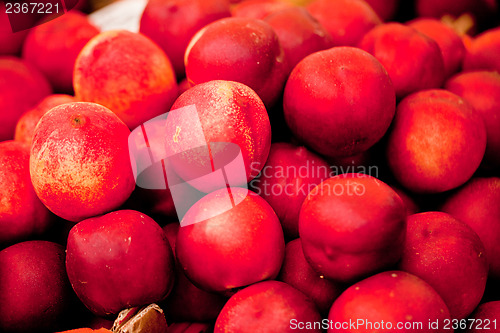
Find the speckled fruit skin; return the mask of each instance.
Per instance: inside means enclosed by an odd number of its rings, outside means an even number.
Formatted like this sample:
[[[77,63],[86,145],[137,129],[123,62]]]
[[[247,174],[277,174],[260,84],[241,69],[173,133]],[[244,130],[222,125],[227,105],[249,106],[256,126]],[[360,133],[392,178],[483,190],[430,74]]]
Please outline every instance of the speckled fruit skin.
[[[225,18],[212,23],[197,32],[188,46],[185,56],[186,75],[191,86],[212,80],[229,80],[242,83],[253,89],[259,96],[267,107],[273,106],[281,95],[288,72],[288,66],[285,61],[284,52],[272,27],[263,21],[255,19],[241,18]]]
[[[47,231],[51,224],[52,220],[52,216],[36,195],[30,180],[29,167],[30,147],[26,144],[14,141],[5,141],[0,143],[0,187],[2,190],[0,193],[0,246],[17,242],[34,236],[38,236]]]
[[[174,261],[171,249],[166,236],[160,226],[148,216],[136,211],[124,210],[110,213],[103,216],[84,220],[73,227],[68,238],[66,264],[69,280],[78,297],[88,309],[98,316],[104,316],[117,313],[122,310],[128,308],[160,301],[164,299],[171,290],[174,280]]]
[[[471,316],[470,318],[475,320],[475,325],[471,325],[473,326],[465,331],[468,333],[477,333],[484,332],[486,326],[489,327],[488,331],[492,333],[496,333],[500,332],[500,329],[498,325],[498,318],[500,318],[500,301],[494,301],[481,304]],[[497,320],[496,325],[493,324],[493,320]]]
[[[72,291],[66,275],[64,264],[65,256],[64,247],[58,244],[46,241],[29,241],[16,244],[0,251],[0,266],[2,270],[0,277],[0,328],[1,332],[54,332],[62,320],[70,304]]]
[[[395,92],[389,76],[381,64],[373,56],[359,49],[350,47],[336,47],[327,50],[314,53],[302,60],[293,70],[286,85],[284,96],[284,112],[286,121],[295,136],[318,153],[331,157],[340,157],[356,155],[368,149],[380,139],[388,129],[395,112]]]
[[[297,63],[308,55],[312,53],[334,47],[332,38],[329,32],[314,18],[310,14],[306,9],[299,7],[293,7],[281,10],[273,13],[264,19],[273,28],[277,35],[285,54],[286,61],[290,71],[294,68]],[[294,25],[289,23],[294,21]]]
[[[308,5],[307,9],[326,29],[331,35],[335,46],[356,46],[366,33],[374,27],[382,23],[380,19],[373,9],[365,2],[360,0],[315,0]]]
[[[14,138],[14,133],[17,122],[21,115],[37,104],[42,99],[51,93],[51,88],[45,77],[35,68],[31,65],[15,57],[6,56],[0,58],[0,110],[3,110],[0,114],[0,141],[10,140]]]
[[[449,312],[443,300],[433,288],[421,279],[408,273],[399,271],[390,271],[377,274],[353,285],[342,294],[334,303],[327,318],[331,321],[342,323],[351,320],[355,322],[360,318],[368,322],[380,324],[383,320],[386,325],[392,324],[392,329],[385,329],[384,332],[416,332],[420,329],[397,329],[397,323],[414,322],[422,322],[423,332],[449,332],[443,328],[445,319],[450,320]],[[337,329],[330,327],[327,332],[360,332],[371,333],[380,332],[380,330],[367,328],[363,325],[360,329]],[[429,330],[427,326],[430,319],[432,323],[439,320],[439,329]]]
[[[373,9],[383,21],[387,21],[393,19],[399,6],[400,0],[365,0]]]
[[[197,85],[187,91],[178,98],[172,107],[172,111],[186,106],[195,105],[203,131],[204,139],[199,139],[210,145],[219,142],[226,142],[235,144],[239,146],[244,162],[248,181],[256,177],[266,162],[271,144],[271,127],[265,106],[254,91],[241,83],[217,80]],[[173,119],[178,115],[172,115],[167,123],[166,136],[167,140],[166,149],[169,156],[184,152],[202,134],[197,132],[191,119]],[[172,162],[175,170],[179,176],[187,180],[192,179],[192,168],[186,168],[187,165],[194,165],[194,169],[201,168],[211,162],[201,151],[199,156],[193,150],[182,156],[181,162]],[[197,189],[207,192],[217,189],[217,184],[212,184],[207,181]],[[212,146],[212,160],[225,159],[224,151],[219,151]],[[181,131],[175,136],[179,127]]]
[[[213,213],[222,212],[216,216],[197,223],[181,227],[178,233],[176,244],[176,255],[188,278],[196,285],[205,290],[229,294],[235,289],[263,280],[275,278],[278,274],[283,260],[285,247],[283,234],[279,220],[268,203],[256,194],[245,189],[236,187],[231,189],[231,194],[235,202],[241,202],[229,210],[225,211],[227,196],[227,190],[223,189],[210,193],[192,206],[184,217],[182,224],[193,222],[208,210]]]
[[[483,160],[482,167],[489,169],[500,169],[500,131],[497,130],[500,128],[500,74],[496,72],[480,71],[473,71],[458,74],[447,81],[445,85],[446,89],[460,96],[470,103],[473,107],[482,117],[486,126],[487,138],[486,151]]]
[[[46,23],[37,26],[31,29],[23,45],[23,59],[37,67],[47,78],[56,91],[69,93],[73,91],[73,72],[76,59],[79,53],[89,40],[98,34],[99,30],[88,21],[85,15],[75,11],[71,11],[59,17]]]
[[[442,85],[445,75],[444,63],[440,48],[434,40],[422,34],[410,27],[397,23],[388,23],[376,27],[368,32],[359,43],[359,47],[375,56],[386,69],[393,83],[398,98],[402,98],[410,93],[425,89],[438,88]]]
[[[231,12],[233,17],[241,17],[257,19],[264,19],[269,15],[276,12],[286,9],[291,8],[296,8],[291,4],[281,0],[246,0],[237,4],[232,7]]]
[[[323,181],[330,178],[330,168],[327,162],[320,157],[303,147],[287,143],[272,143],[268,159],[263,171],[253,184],[256,188],[256,192],[268,202],[276,213],[282,225],[285,235],[292,239],[298,237],[298,222],[300,210],[302,204],[309,192]]]
[[[17,123],[15,131],[14,139],[17,141],[23,142],[31,146],[34,132],[36,126],[44,114],[51,110],[53,108],[60,105],[67,103],[77,102],[77,100],[72,96],[61,94],[57,94],[53,95],[49,95],[42,100],[33,108],[29,110],[20,117]]]
[[[500,57],[497,56],[500,52],[500,28],[494,28],[484,32],[473,39],[470,46],[467,50],[464,60],[463,69],[467,71],[474,70],[490,70],[500,72]]]
[[[299,218],[299,231],[305,257],[316,271],[327,278],[344,282],[351,282],[396,263],[401,258],[406,230],[406,212],[404,204],[397,194],[386,184],[371,176],[360,174],[343,174],[326,180],[311,191],[302,206]]]
[[[484,293],[488,272],[488,262],[484,247],[478,235],[466,224],[445,213],[439,212],[427,212],[408,216],[407,225],[407,235],[404,253],[398,268],[402,270],[418,276],[428,283],[436,290],[446,303],[452,318],[461,319],[465,318],[476,308]]]
[[[165,52],[172,63],[178,78],[185,77],[184,54],[189,42],[196,32],[211,22],[230,16],[229,2],[225,0],[154,0],[149,1],[142,15],[140,25],[140,32],[149,37],[159,45]]]
[[[463,184],[471,177],[478,167],[483,157],[486,145],[486,133],[485,126],[481,117],[469,104],[460,97],[450,92],[443,90],[428,90],[413,94],[405,98],[398,106],[392,128],[388,138],[387,155],[389,165],[396,179],[404,186],[414,192],[427,193],[443,192],[457,187]]]
[[[437,19],[429,18],[418,18],[406,23],[411,27],[435,41],[438,45],[441,51],[444,63],[445,77],[449,77],[461,68],[462,61],[465,55],[465,47],[463,41],[456,31]]]
[[[128,136],[130,132],[124,123],[113,113],[101,105],[90,103],[71,103],[56,107],[43,116],[35,130],[31,151],[30,164],[31,179],[37,195],[48,208],[58,216],[74,222],[105,213],[117,208],[129,197],[135,186],[128,150]]]
[[[294,287],[305,294],[315,303],[321,314],[327,314],[335,299],[341,294],[343,286],[335,283],[320,276],[320,274],[313,270],[303,254],[302,244],[300,239],[296,239],[286,244],[285,253],[285,257],[278,279]]]
[[[131,129],[156,116],[165,113],[170,107],[177,96],[177,85],[173,68],[165,53],[153,42],[142,34],[134,33],[122,30],[104,32],[94,37],[82,50],[76,60],[73,81],[76,98],[82,101],[98,103],[107,107],[117,114]]]
[[[273,281],[265,281],[250,286],[240,291],[231,297],[222,310],[217,319],[215,326],[214,333],[241,333],[260,332],[264,333],[279,332],[287,333],[290,332],[322,332],[322,329],[292,329],[293,318],[300,322],[321,322],[321,317],[313,302],[299,291],[283,282]]]
[[[498,240],[500,236],[500,207],[498,204],[500,201],[500,178],[496,177],[488,178],[474,178],[464,186],[450,196],[445,202],[441,208],[441,210],[466,223],[478,234],[486,249],[486,257],[489,261],[490,266],[489,275],[495,279],[500,279],[500,244]]]

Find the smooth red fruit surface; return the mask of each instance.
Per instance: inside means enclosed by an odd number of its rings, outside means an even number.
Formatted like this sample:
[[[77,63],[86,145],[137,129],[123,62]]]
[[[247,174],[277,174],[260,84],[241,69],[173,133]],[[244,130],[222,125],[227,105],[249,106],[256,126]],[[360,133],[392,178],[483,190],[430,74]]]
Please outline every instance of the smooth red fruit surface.
[[[387,21],[393,19],[399,6],[400,0],[365,0],[372,8],[378,15],[383,21]]]
[[[171,249],[165,234],[159,225],[149,217],[137,211],[124,210],[114,212],[98,217],[85,220],[75,225],[69,234],[67,248],[66,266],[70,282],[77,295],[87,308],[100,317],[115,314],[124,309],[160,301],[164,299],[171,290],[174,280],[174,261]]]
[[[478,71],[472,71],[458,74],[447,81],[445,85],[446,89],[460,96],[471,104],[476,111],[482,116],[486,127],[487,138],[486,151],[483,160],[483,167],[493,169],[500,168],[500,131],[498,130],[500,127],[500,75],[498,72]]]
[[[415,275],[421,278],[432,286],[441,296],[447,305],[452,318],[462,319],[468,316],[478,305],[484,293],[488,272],[488,263],[484,246],[476,233],[466,224],[445,213],[439,212],[426,212],[408,217],[407,224],[407,234],[404,253],[399,265],[400,269]]]
[[[433,288],[421,279],[408,273],[400,271],[390,271],[378,274],[355,284],[348,289],[334,302],[328,317],[331,322],[328,332],[358,332],[373,333],[381,331],[380,326],[384,323],[384,332],[449,332],[444,327],[445,320],[450,320],[449,312],[443,300]],[[342,323],[356,322],[360,319],[364,321],[357,329]],[[437,320],[440,324],[437,329],[428,329],[429,321],[433,322]],[[420,322],[422,326],[418,327],[413,325]]]
[[[263,19],[271,14],[282,10],[296,7],[291,4],[281,0],[245,0],[238,4],[233,7],[231,11],[233,17],[242,17],[256,19]]]
[[[443,90],[428,90],[413,94],[405,98],[398,106],[388,141],[387,154],[389,165],[396,179],[406,188],[415,192],[428,193],[443,192],[457,187],[463,184],[471,177],[478,167],[483,157],[486,145],[486,133],[485,126],[481,117],[469,104],[460,97],[450,92]]]
[[[300,329],[294,328],[293,323],[306,323],[321,322],[321,317],[312,301],[299,291],[283,282],[273,281],[265,281],[248,287],[238,292],[230,298],[219,315],[215,325],[214,333],[241,333],[260,332],[264,333],[279,332],[322,332],[321,328],[307,329]]]
[[[178,78],[185,77],[184,54],[189,42],[196,32],[208,24],[219,19],[230,16],[229,2],[226,0],[154,0],[149,1],[142,15],[140,25],[140,32],[149,37],[159,45],[164,50],[171,62]]]
[[[76,98],[82,101],[98,103],[107,107],[114,112],[132,129],[156,116],[167,112],[177,96],[177,85],[173,68],[165,53],[153,41],[141,34],[120,30],[104,32],[91,39],[82,50],[76,60],[73,81]]]
[[[35,130],[31,149],[30,166],[31,179],[37,195],[48,208],[58,216],[74,222],[105,213],[117,208],[129,197],[135,186],[128,149],[128,136],[130,131],[118,117],[108,109],[100,105],[91,103],[69,103],[54,108],[43,116]]]
[[[470,46],[467,50],[464,60],[463,67],[464,70],[490,70],[500,72],[500,57],[497,56],[500,54],[500,28],[496,28],[484,32],[473,39]]]
[[[285,257],[278,279],[294,287],[302,292],[312,300],[322,314],[327,314],[334,301],[342,293],[342,287],[332,281],[326,279],[314,270],[307,261],[303,253],[302,244],[300,239],[296,239],[286,244],[285,253]]]
[[[0,114],[0,141],[10,140],[14,138],[15,127],[18,120],[24,112],[35,106],[42,99],[51,93],[51,88],[45,77],[33,66],[17,58],[8,56],[6,57],[0,57],[0,110],[2,110]]]
[[[260,97],[268,108],[272,106],[281,95],[288,71],[288,67],[285,61],[284,53],[277,36],[271,26],[263,21],[255,19],[241,18],[225,18],[209,24],[199,31],[192,39],[186,51],[185,58],[186,74],[191,86],[212,80],[228,80],[242,83],[253,89]]]
[[[25,30],[13,33],[9,18],[9,17],[6,13],[5,3],[2,1],[0,4],[0,55],[17,55],[20,51],[27,34],[29,30]]]
[[[308,5],[307,9],[326,29],[331,34],[334,46],[356,46],[366,33],[374,27],[382,23],[380,19],[373,9],[364,1],[360,0],[315,0]]]
[[[213,325],[212,325],[208,323],[195,323],[183,322],[181,323],[175,323],[171,324],[168,328],[167,333],[209,333],[213,331]]]
[[[208,291],[228,293],[235,289],[263,280],[275,278],[278,274],[283,260],[285,247],[282,229],[278,219],[271,207],[266,201],[256,194],[243,188],[233,187],[230,196],[237,204],[227,211],[228,192],[226,188],[208,194],[194,205],[190,209],[184,217],[176,240],[176,251],[177,257],[189,279],[196,285]],[[205,219],[207,213],[212,217]]]
[[[284,97],[284,110],[286,122],[296,137],[317,152],[332,157],[339,157],[356,155],[368,149],[380,139],[388,129],[395,112],[395,92],[389,76],[383,66],[374,57],[360,49],[349,47],[336,47],[327,50],[314,53],[302,60],[293,70],[286,85]]]
[[[298,237],[298,222],[300,210],[302,204],[309,192],[323,181],[331,177],[331,171],[329,165],[322,158],[302,147],[287,143],[273,143],[266,164],[259,177],[252,182],[255,191],[269,203],[277,215],[282,225],[285,235],[293,239]]]
[[[478,17],[492,16],[498,9],[498,4],[493,0],[442,0],[438,1],[428,0],[416,0],[415,6],[418,16],[440,18],[446,14],[450,14],[456,17],[466,13],[472,13]]]
[[[53,108],[62,104],[76,102],[76,99],[72,96],[60,94],[53,95],[49,95],[42,100],[36,106],[25,113],[20,117],[17,123],[15,131],[14,139],[25,143],[31,146],[34,132],[36,126],[44,114],[51,110]]]
[[[297,63],[308,55],[312,53],[333,47],[333,41],[330,34],[316,19],[312,17],[306,9],[299,7],[293,7],[281,10],[273,13],[264,19],[273,28],[277,35],[285,54],[286,61],[290,71],[294,68]],[[295,22],[292,24],[289,22]]]
[[[5,332],[54,332],[63,318],[71,301],[71,288],[67,278],[64,265],[65,251],[61,245],[45,241],[29,241],[16,244],[0,251],[0,265],[2,273],[0,275],[0,331]]]
[[[359,43],[359,47],[375,56],[386,69],[393,83],[398,98],[402,98],[409,94],[423,89],[438,88],[442,85],[445,74],[444,64],[440,49],[437,43],[432,39],[420,33],[416,30],[410,27],[397,23],[389,23],[378,26],[369,31]]]
[[[19,241],[27,239],[34,236],[39,236],[49,229],[52,221],[51,214],[36,195],[30,180],[29,167],[30,148],[26,144],[14,141],[5,141],[0,143],[0,187],[2,190],[0,193],[0,245],[12,244]]]
[[[59,92],[73,92],[73,72],[76,59],[79,53],[89,40],[98,34],[99,30],[89,22],[86,16],[76,11],[71,11],[63,15],[31,29],[27,37],[23,46],[23,57],[26,61],[31,63],[36,67],[45,75],[52,85],[55,90]]]
[[[449,197],[444,204],[441,209],[445,212],[450,214],[457,219],[466,223],[478,234],[486,249],[486,258],[489,260],[490,268],[489,272],[490,276],[496,279],[500,279],[500,244],[498,241],[500,238],[500,207],[498,203],[500,202],[500,178],[496,177],[488,178],[474,178],[463,187]]]
[[[406,212],[403,202],[399,197],[389,186],[375,178],[364,174],[343,174],[326,180],[311,191],[302,206],[299,219],[299,231],[305,256],[315,270],[326,278],[346,282],[350,282],[395,264],[400,258],[402,254],[406,230]]]
[[[445,77],[448,77],[455,73],[460,69],[465,53],[465,47],[463,41],[456,31],[444,23],[437,19],[429,18],[418,18],[407,23],[411,27],[435,41],[440,48],[444,63]]]
[[[167,122],[166,136],[167,140],[166,149],[169,156],[179,156],[178,160],[173,158],[173,166],[178,175],[187,181],[194,178],[199,171],[212,168],[211,163],[218,164],[218,161],[226,161],[233,156],[217,143],[229,143],[237,145],[241,151],[246,174],[246,180],[249,181],[258,175],[266,162],[271,144],[271,127],[265,106],[254,91],[241,83],[217,80],[197,85],[187,91],[177,99],[171,109],[174,110],[194,105],[199,118],[194,120],[187,117],[182,118],[182,113],[171,113]],[[209,192],[219,188],[220,184],[207,180],[192,185],[205,192]],[[192,150],[193,142],[201,142],[211,148],[211,155],[208,159],[204,150]],[[198,119],[202,128],[202,132],[197,130]]]
[[[487,329],[490,333],[496,333],[500,332],[500,328],[498,325],[498,318],[500,318],[500,301],[494,301],[481,304],[471,316],[470,319],[473,324],[465,331],[468,333],[478,333],[483,332]]]

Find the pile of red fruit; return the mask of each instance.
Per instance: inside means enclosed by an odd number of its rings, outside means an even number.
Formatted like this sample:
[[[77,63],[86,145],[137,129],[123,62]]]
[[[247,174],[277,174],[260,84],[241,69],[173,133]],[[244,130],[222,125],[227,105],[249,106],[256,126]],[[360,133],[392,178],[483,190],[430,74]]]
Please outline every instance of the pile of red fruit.
[[[140,20],[140,33],[123,30],[101,31],[90,23],[82,0],[78,8],[28,30],[12,33],[6,13],[13,6],[0,0],[0,332],[102,332],[143,333],[366,332],[500,332],[500,1],[488,0],[242,0],[149,0]],[[195,110],[195,120],[181,117],[173,110]],[[151,127],[162,115],[167,115],[166,127]],[[242,168],[227,168],[239,158]],[[131,154],[131,146],[143,153]]]

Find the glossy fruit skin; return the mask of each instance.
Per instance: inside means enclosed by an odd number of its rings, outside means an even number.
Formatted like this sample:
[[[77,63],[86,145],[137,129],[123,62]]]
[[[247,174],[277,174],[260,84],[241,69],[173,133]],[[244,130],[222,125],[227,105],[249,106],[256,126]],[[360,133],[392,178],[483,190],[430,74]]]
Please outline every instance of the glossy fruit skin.
[[[465,319],[478,305],[484,293],[488,272],[488,262],[484,246],[476,233],[466,224],[445,213],[439,212],[428,212],[409,216],[407,221],[408,227],[404,253],[399,266],[401,270],[414,274],[430,284],[441,296],[447,305],[453,319]]]
[[[471,71],[458,74],[448,80],[445,85],[446,89],[460,96],[468,102],[482,117],[486,126],[487,138],[486,150],[481,167],[487,169],[500,169],[500,163],[500,133],[498,129],[500,125],[500,74],[493,71]]]
[[[463,69],[467,71],[474,70],[487,70],[500,72],[500,61],[498,55],[500,51],[500,28],[495,28],[486,31],[475,37],[472,41],[470,46],[467,50],[464,60]]]
[[[128,149],[128,136],[130,132],[124,123],[110,110],[100,105],[91,103],[70,103],[56,107],[42,117],[35,131],[31,148],[30,167],[31,180],[38,196],[45,205],[58,216],[74,222],[105,213],[117,208],[129,197],[135,186]]]
[[[311,191],[302,206],[299,219],[299,231],[305,257],[316,271],[327,278],[341,282],[352,282],[395,264],[401,258],[406,231],[406,209],[401,199],[389,186],[375,178],[364,174],[343,174],[326,180]]]
[[[293,329],[291,324],[295,318],[298,322],[320,322],[321,318],[313,302],[298,290],[282,282],[274,281],[264,281],[253,285],[241,290],[231,297],[222,310],[217,319],[215,326],[214,333],[226,333],[239,332],[243,333],[258,332],[293,332],[297,331],[302,332],[323,332],[318,328],[309,330]],[[275,315],[280,312],[279,316]]]
[[[497,238],[500,237],[500,208],[498,204],[500,197],[500,178],[496,177],[490,177],[488,178],[474,178],[461,188],[449,196],[441,208],[441,210],[466,223],[478,234],[485,247],[486,255],[490,265],[489,274],[492,279],[500,279],[500,245]]]
[[[284,112],[286,121],[295,136],[316,152],[329,157],[339,157],[352,156],[364,152],[378,141],[388,129],[395,112],[395,92],[389,76],[379,61],[369,54],[359,49],[350,47],[336,47],[309,55],[294,68],[287,82],[284,95]]]
[[[388,163],[395,177],[403,186],[412,191],[420,193],[438,193],[453,189],[463,184],[471,177],[478,167],[483,157],[486,145],[486,133],[485,126],[481,117],[469,104],[460,97],[450,92],[443,90],[426,90],[411,95],[405,98],[398,106],[395,119],[392,125],[392,130],[388,137],[387,152]]]
[[[283,260],[285,247],[282,228],[277,217],[268,203],[256,194],[243,188],[233,187],[230,192],[234,202],[240,202],[227,211],[226,206],[228,193],[226,189],[218,190],[207,195],[190,208],[183,220],[176,240],[176,255],[188,278],[197,286],[207,291],[229,294],[235,289],[264,280],[275,278],[278,274]],[[214,216],[197,222],[207,212]]]
[[[230,16],[229,3],[227,0],[212,0],[208,1],[204,0],[155,0],[149,1],[141,17],[140,32],[149,37],[159,45],[164,50],[171,62],[178,78],[185,77],[184,54],[189,42],[196,32],[211,22]]]
[[[346,290],[334,303],[327,318],[331,321],[342,323],[350,320],[355,321],[361,318],[367,322],[376,323],[391,323],[392,329],[385,329],[386,332],[415,332],[419,329],[414,330],[401,328],[397,330],[397,323],[402,322],[422,322],[424,331],[429,331],[426,326],[430,320],[442,323],[446,320],[450,320],[449,312],[443,300],[433,288],[421,279],[411,274],[400,271],[389,271],[375,275],[355,284]],[[362,331],[368,333],[380,332],[379,330],[362,327],[361,329],[337,329],[329,327],[328,332],[357,332]],[[439,329],[431,331],[440,332],[449,332],[442,327],[445,325],[439,325]]]
[[[471,316],[470,318],[475,320],[477,323],[470,328],[465,331],[468,333],[476,333],[483,332],[482,327],[486,326],[486,324],[486,323],[490,323],[487,325],[490,328],[489,332],[496,333],[500,332],[498,327],[498,323],[495,325],[496,327],[493,326],[493,320],[497,320],[497,323],[500,317],[500,301],[494,301],[481,304]]]
[[[9,56],[0,57],[0,76],[3,80],[0,80],[0,108],[2,111],[0,114],[0,141],[13,140],[16,124],[21,115],[36,105],[45,97],[51,93],[51,88],[46,78],[33,66],[17,58]]]
[[[23,143],[15,141],[5,141],[0,143],[0,187],[2,191],[0,195],[0,246],[9,245],[24,240],[41,235],[51,227],[53,221],[53,217],[37,196],[31,183],[29,172],[29,162],[30,150],[29,146]]]
[[[259,96],[267,107],[274,105],[281,95],[288,72],[288,66],[285,61],[284,53],[277,36],[271,26],[263,21],[255,19],[233,17],[219,20],[208,25],[196,33],[192,39],[186,51],[185,57],[186,75],[191,86],[213,80],[228,80],[242,83],[253,89]]]
[[[47,332],[56,330],[67,312],[70,304],[72,292],[67,278],[64,264],[65,256],[64,248],[58,244],[46,241],[28,241],[26,242],[18,243],[0,251],[0,266],[2,270],[0,277],[0,328],[1,332]]]
[[[75,225],[69,233],[67,248],[66,266],[70,282],[77,295],[86,307],[96,315],[101,316],[116,314],[122,310],[128,308],[161,301],[167,296],[171,289],[174,281],[174,260],[169,243],[161,227],[149,217],[137,211],[121,210],[98,217],[85,220]]]
[[[437,43],[432,39],[422,34],[410,27],[397,23],[387,23],[376,27],[369,31],[363,38],[357,46],[376,57],[386,69],[394,85],[397,97],[400,99],[411,93],[424,89],[439,88],[443,83],[445,76],[444,64],[440,49]]]
[[[99,30],[89,22],[86,16],[76,11],[71,11],[59,17],[46,23],[37,26],[31,29],[23,45],[23,59],[32,64],[44,74],[56,91],[70,93],[73,91],[73,71],[76,59],[79,53],[89,40],[98,34]]]
[[[153,42],[142,34],[134,33],[122,30],[104,32],[91,39],[81,51],[75,63],[73,82],[76,98],[82,101],[97,103],[107,107],[119,116],[131,130],[146,121],[167,111],[177,96],[177,85],[173,68],[165,53]]]

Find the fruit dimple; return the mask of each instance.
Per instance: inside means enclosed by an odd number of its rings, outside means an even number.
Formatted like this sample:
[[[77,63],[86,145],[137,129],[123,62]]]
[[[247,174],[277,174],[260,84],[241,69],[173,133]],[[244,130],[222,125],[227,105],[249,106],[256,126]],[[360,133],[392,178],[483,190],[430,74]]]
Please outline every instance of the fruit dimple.
[[[87,117],[86,117],[83,115],[79,114],[75,114],[70,117],[70,120],[72,127],[76,128],[80,128],[84,126],[85,125],[87,121]]]

